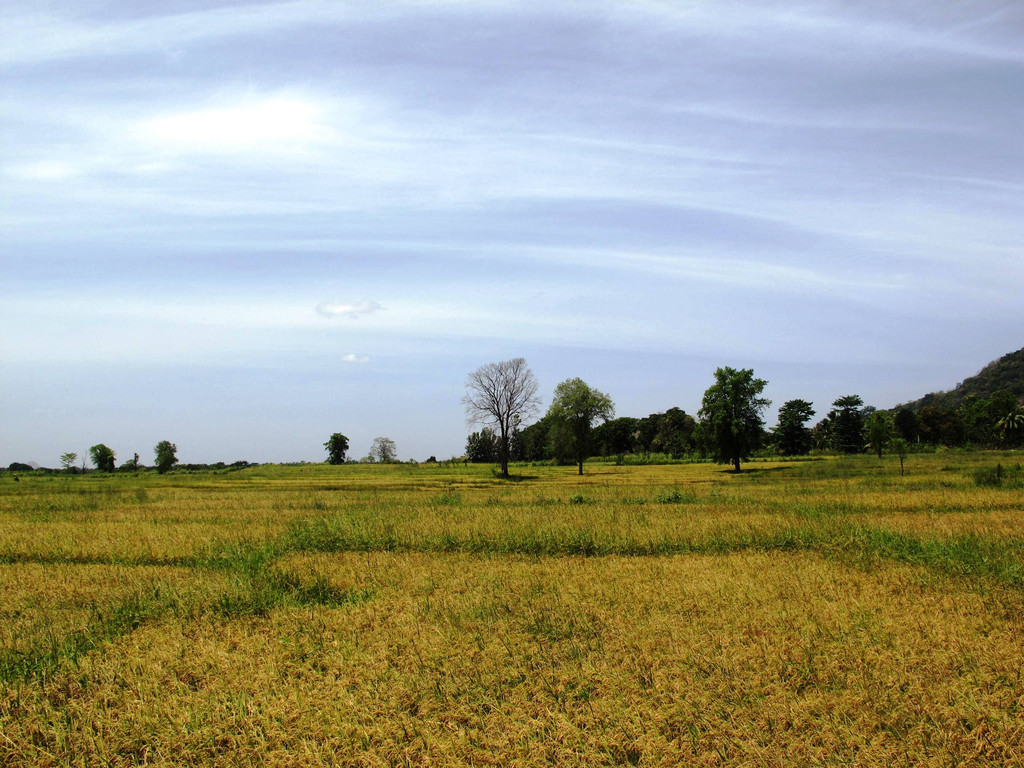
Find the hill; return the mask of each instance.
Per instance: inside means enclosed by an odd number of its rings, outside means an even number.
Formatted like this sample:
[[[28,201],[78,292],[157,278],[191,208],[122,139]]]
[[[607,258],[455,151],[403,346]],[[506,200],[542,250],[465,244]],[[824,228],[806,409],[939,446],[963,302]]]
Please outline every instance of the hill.
[[[995,391],[1008,390],[1019,398],[1024,398],[1024,348],[1009,353],[990,363],[975,375],[966,379],[956,386],[953,390],[928,394],[917,400],[897,406],[897,408],[909,408],[916,411],[926,406],[954,409],[960,405],[967,396],[973,395],[979,398],[989,398]]]

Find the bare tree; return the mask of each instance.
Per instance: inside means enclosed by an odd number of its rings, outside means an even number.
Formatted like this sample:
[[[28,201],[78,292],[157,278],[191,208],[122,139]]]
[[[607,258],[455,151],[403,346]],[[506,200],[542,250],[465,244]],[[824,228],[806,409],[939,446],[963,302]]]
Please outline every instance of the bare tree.
[[[468,375],[466,386],[466,393],[462,401],[466,408],[467,422],[492,427],[498,438],[499,459],[502,477],[508,477],[509,446],[513,430],[522,422],[535,414],[540,405],[537,380],[522,357],[507,361],[486,364]]]
[[[395,442],[389,438],[385,437],[376,437],[372,443],[368,458],[371,462],[384,463],[393,463],[397,462],[397,454]]]

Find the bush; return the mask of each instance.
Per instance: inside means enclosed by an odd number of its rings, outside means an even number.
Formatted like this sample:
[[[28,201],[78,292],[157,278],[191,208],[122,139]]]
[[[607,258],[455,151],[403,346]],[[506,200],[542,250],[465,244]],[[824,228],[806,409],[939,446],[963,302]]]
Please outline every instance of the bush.
[[[1024,487],[1024,467],[1019,464],[1004,467],[1001,463],[993,467],[982,467],[974,471],[973,478],[975,485],[986,487]]]
[[[696,495],[691,492],[684,494],[677,489],[669,493],[660,493],[657,497],[658,503],[663,504],[676,504],[691,503],[697,500]]]

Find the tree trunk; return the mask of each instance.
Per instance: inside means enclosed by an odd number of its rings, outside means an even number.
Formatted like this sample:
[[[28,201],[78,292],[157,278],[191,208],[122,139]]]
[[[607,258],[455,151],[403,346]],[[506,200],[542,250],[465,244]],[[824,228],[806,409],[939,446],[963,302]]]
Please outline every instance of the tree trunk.
[[[735,456],[733,461],[735,470],[737,473],[741,472],[740,459],[738,456],[736,458]]]
[[[583,460],[580,460],[578,464],[578,475],[583,475]]]
[[[507,479],[509,476],[508,467],[509,445],[509,439],[507,427],[502,422],[501,427],[500,443],[499,448],[500,454],[501,476]]]

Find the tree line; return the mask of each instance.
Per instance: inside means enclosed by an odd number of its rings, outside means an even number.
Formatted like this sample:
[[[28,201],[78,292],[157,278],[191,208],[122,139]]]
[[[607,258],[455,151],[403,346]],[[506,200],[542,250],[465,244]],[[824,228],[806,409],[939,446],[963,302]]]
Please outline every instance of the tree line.
[[[508,463],[548,461],[577,465],[580,475],[586,458],[594,456],[717,460],[740,470],[740,464],[758,450],[785,456],[805,455],[813,451],[854,454],[870,450],[881,457],[887,447],[902,456],[911,446],[1013,448],[1024,446],[1024,407],[1013,391],[997,390],[988,397],[968,394],[956,408],[933,405],[877,410],[855,394],[840,396],[813,427],[807,425],[816,413],[810,400],[792,399],[780,406],[776,427],[766,428],[763,415],[772,402],[761,395],[768,382],[754,376],[753,369],[718,368],[695,417],[677,406],[641,418],[617,417],[611,397],[576,377],[557,384],[549,407],[541,418],[529,423],[540,410],[539,383],[523,358],[483,365],[467,377],[464,401],[468,423],[482,427],[467,437],[465,459],[470,462],[498,464],[502,476],[509,477]],[[363,463],[397,463],[396,443],[388,437],[376,437]],[[154,447],[155,468],[161,475],[178,464],[176,445],[164,439]],[[336,431],[324,444],[331,465],[348,462],[349,438]],[[115,452],[102,443],[90,447],[88,456],[97,471],[115,472]],[[250,466],[250,462],[180,465],[186,469],[220,469]],[[78,453],[71,452],[60,456],[64,472],[77,472]],[[143,469],[137,454],[117,468],[123,471]],[[14,462],[8,471],[33,471],[33,466]]]
[[[852,454],[873,451],[880,457],[887,447],[902,456],[911,445],[996,448],[1024,445],[1024,408],[1012,391],[998,391],[987,398],[970,395],[956,410],[927,405],[917,411],[906,408],[884,411],[866,405],[858,394],[840,396],[813,427],[808,424],[816,412],[811,401],[793,398],[780,406],[777,426],[767,430],[762,414],[772,402],[761,395],[768,382],[754,376],[753,369],[718,368],[695,418],[677,406],[642,418],[614,417],[612,398],[575,378],[557,385],[550,409],[534,423],[522,426],[539,409],[536,380],[522,358],[489,364],[469,375],[465,399],[468,420],[483,427],[467,437],[465,456],[471,462],[498,463],[503,476],[508,476],[508,462],[552,461],[562,464],[578,464],[580,474],[586,456],[614,457],[663,455],[675,459],[713,459],[740,469],[740,462],[759,450],[786,456],[806,455],[813,451]]]
[[[94,471],[110,473],[117,472],[132,472],[149,469],[141,461],[138,453],[134,453],[132,458],[117,464],[115,451],[103,443],[98,443],[88,449],[88,460],[84,454],[81,458],[77,452],[67,452],[60,455],[61,472],[68,474],[77,474],[89,471],[86,462],[91,463]],[[228,464],[221,462],[210,464],[180,464],[177,455],[177,445],[164,439],[154,447],[154,461],[153,468],[160,474],[166,473],[175,467],[194,471],[210,469],[236,469],[254,465],[249,461],[238,461]],[[42,467],[37,468],[22,462],[12,462],[6,469],[10,472],[54,472],[59,470]]]

